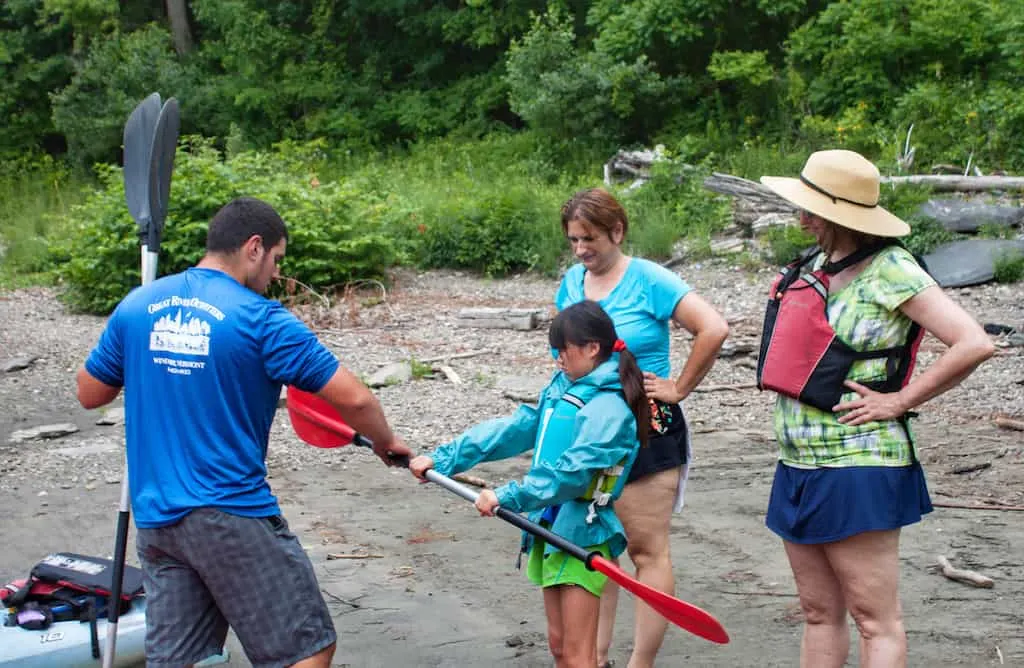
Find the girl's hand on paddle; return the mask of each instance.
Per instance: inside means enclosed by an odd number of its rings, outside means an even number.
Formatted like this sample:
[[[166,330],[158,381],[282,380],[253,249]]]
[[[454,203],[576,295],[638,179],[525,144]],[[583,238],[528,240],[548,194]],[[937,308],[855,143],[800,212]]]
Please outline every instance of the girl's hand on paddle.
[[[903,401],[901,394],[897,392],[884,393],[875,391],[856,382],[847,380],[844,385],[858,393],[860,398],[850,401],[840,403],[833,407],[833,413],[847,412],[837,420],[843,424],[854,426],[873,421],[883,421],[895,419],[905,414],[909,408]]]
[[[644,387],[647,397],[653,399],[669,404],[676,404],[683,400],[683,397],[676,387],[675,383],[670,379],[661,378],[650,372],[643,372]]]
[[[493,516],[495,511],[499,505],[498,499],[493,491],[485,489],[480,492],[474,504],[482,516]]]
[[[434,461],[431,457],[424,455],[420,455],[413,458],[410,462],[408,468],[413,475],[422,481],[426,483],[425,475],[426,471],[434,468]]]

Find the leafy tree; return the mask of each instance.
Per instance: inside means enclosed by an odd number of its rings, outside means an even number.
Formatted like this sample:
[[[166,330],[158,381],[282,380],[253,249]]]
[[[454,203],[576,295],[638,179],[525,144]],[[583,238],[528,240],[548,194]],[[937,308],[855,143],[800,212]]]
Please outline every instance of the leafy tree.
[[[0,114],[5,126],[0,139],[0,153],[12,153],[32,148],[45,148],[61,150],[63,142],[50,117],[49,92],[62,86],[70,79],[73,69],[71,57],[72,30],[70,25],[46,11],[43,0],[7,0],[0,4]]]

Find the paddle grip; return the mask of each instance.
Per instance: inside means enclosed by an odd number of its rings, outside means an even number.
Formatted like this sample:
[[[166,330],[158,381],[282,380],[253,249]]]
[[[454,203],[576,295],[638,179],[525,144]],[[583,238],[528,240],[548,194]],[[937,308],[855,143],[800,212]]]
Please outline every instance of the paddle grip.
[[[353,430],[351,437],[352,443],[359,446],[368,448],[372,450],[374,446],[373,442],[368,438]],[[388,451],[388,458],[393,464],[404,468],[408,468],[410,460],[408,456],[402,455],[394,455]]]

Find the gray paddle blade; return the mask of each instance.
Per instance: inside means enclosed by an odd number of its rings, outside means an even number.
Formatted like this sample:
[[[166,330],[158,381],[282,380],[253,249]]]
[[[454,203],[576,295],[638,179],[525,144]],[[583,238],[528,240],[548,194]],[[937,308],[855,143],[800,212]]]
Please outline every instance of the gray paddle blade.
[[[123,174],[127,206],[132,217],[140,227],[140,234],[145,234],[149,225],[150,217],[149,175],[150,155],[153,136],[161,110],[161,99],[159,93],[152,93],[136,106],[126,122],[123,138],[124,144],[124,161]]]
[[[180,124],[179,106],[176,98],[169,98],[160,112],[153,138],[149,169],[149,204],[151,223],[147,240],[148,251],[158,252],[164,223],[168,209],[170,188]]]

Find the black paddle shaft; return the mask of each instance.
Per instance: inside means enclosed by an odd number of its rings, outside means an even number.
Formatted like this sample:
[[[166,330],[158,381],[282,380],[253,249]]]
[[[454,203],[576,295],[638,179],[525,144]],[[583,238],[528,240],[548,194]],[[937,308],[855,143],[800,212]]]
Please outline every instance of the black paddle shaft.
[[[562,537],[533,522],[519,514],[499,506],[495,512],[496,516],[565,552],[571,556],[583,562],[589,570],[594,570],[591,563],[594,556],[601,554],[597,552],[589,553],[587,551]],[[479,494],[451,478],[431,469],[425,472],[426,478],[465,499],[475,503]],[[352,439],[353,443],[360,446],[373,448],[372,442],[363,435],[356,433]],[[405,456],[393,456],[389,454],[389,458],[396,464],[408,468],[410,459]]]

